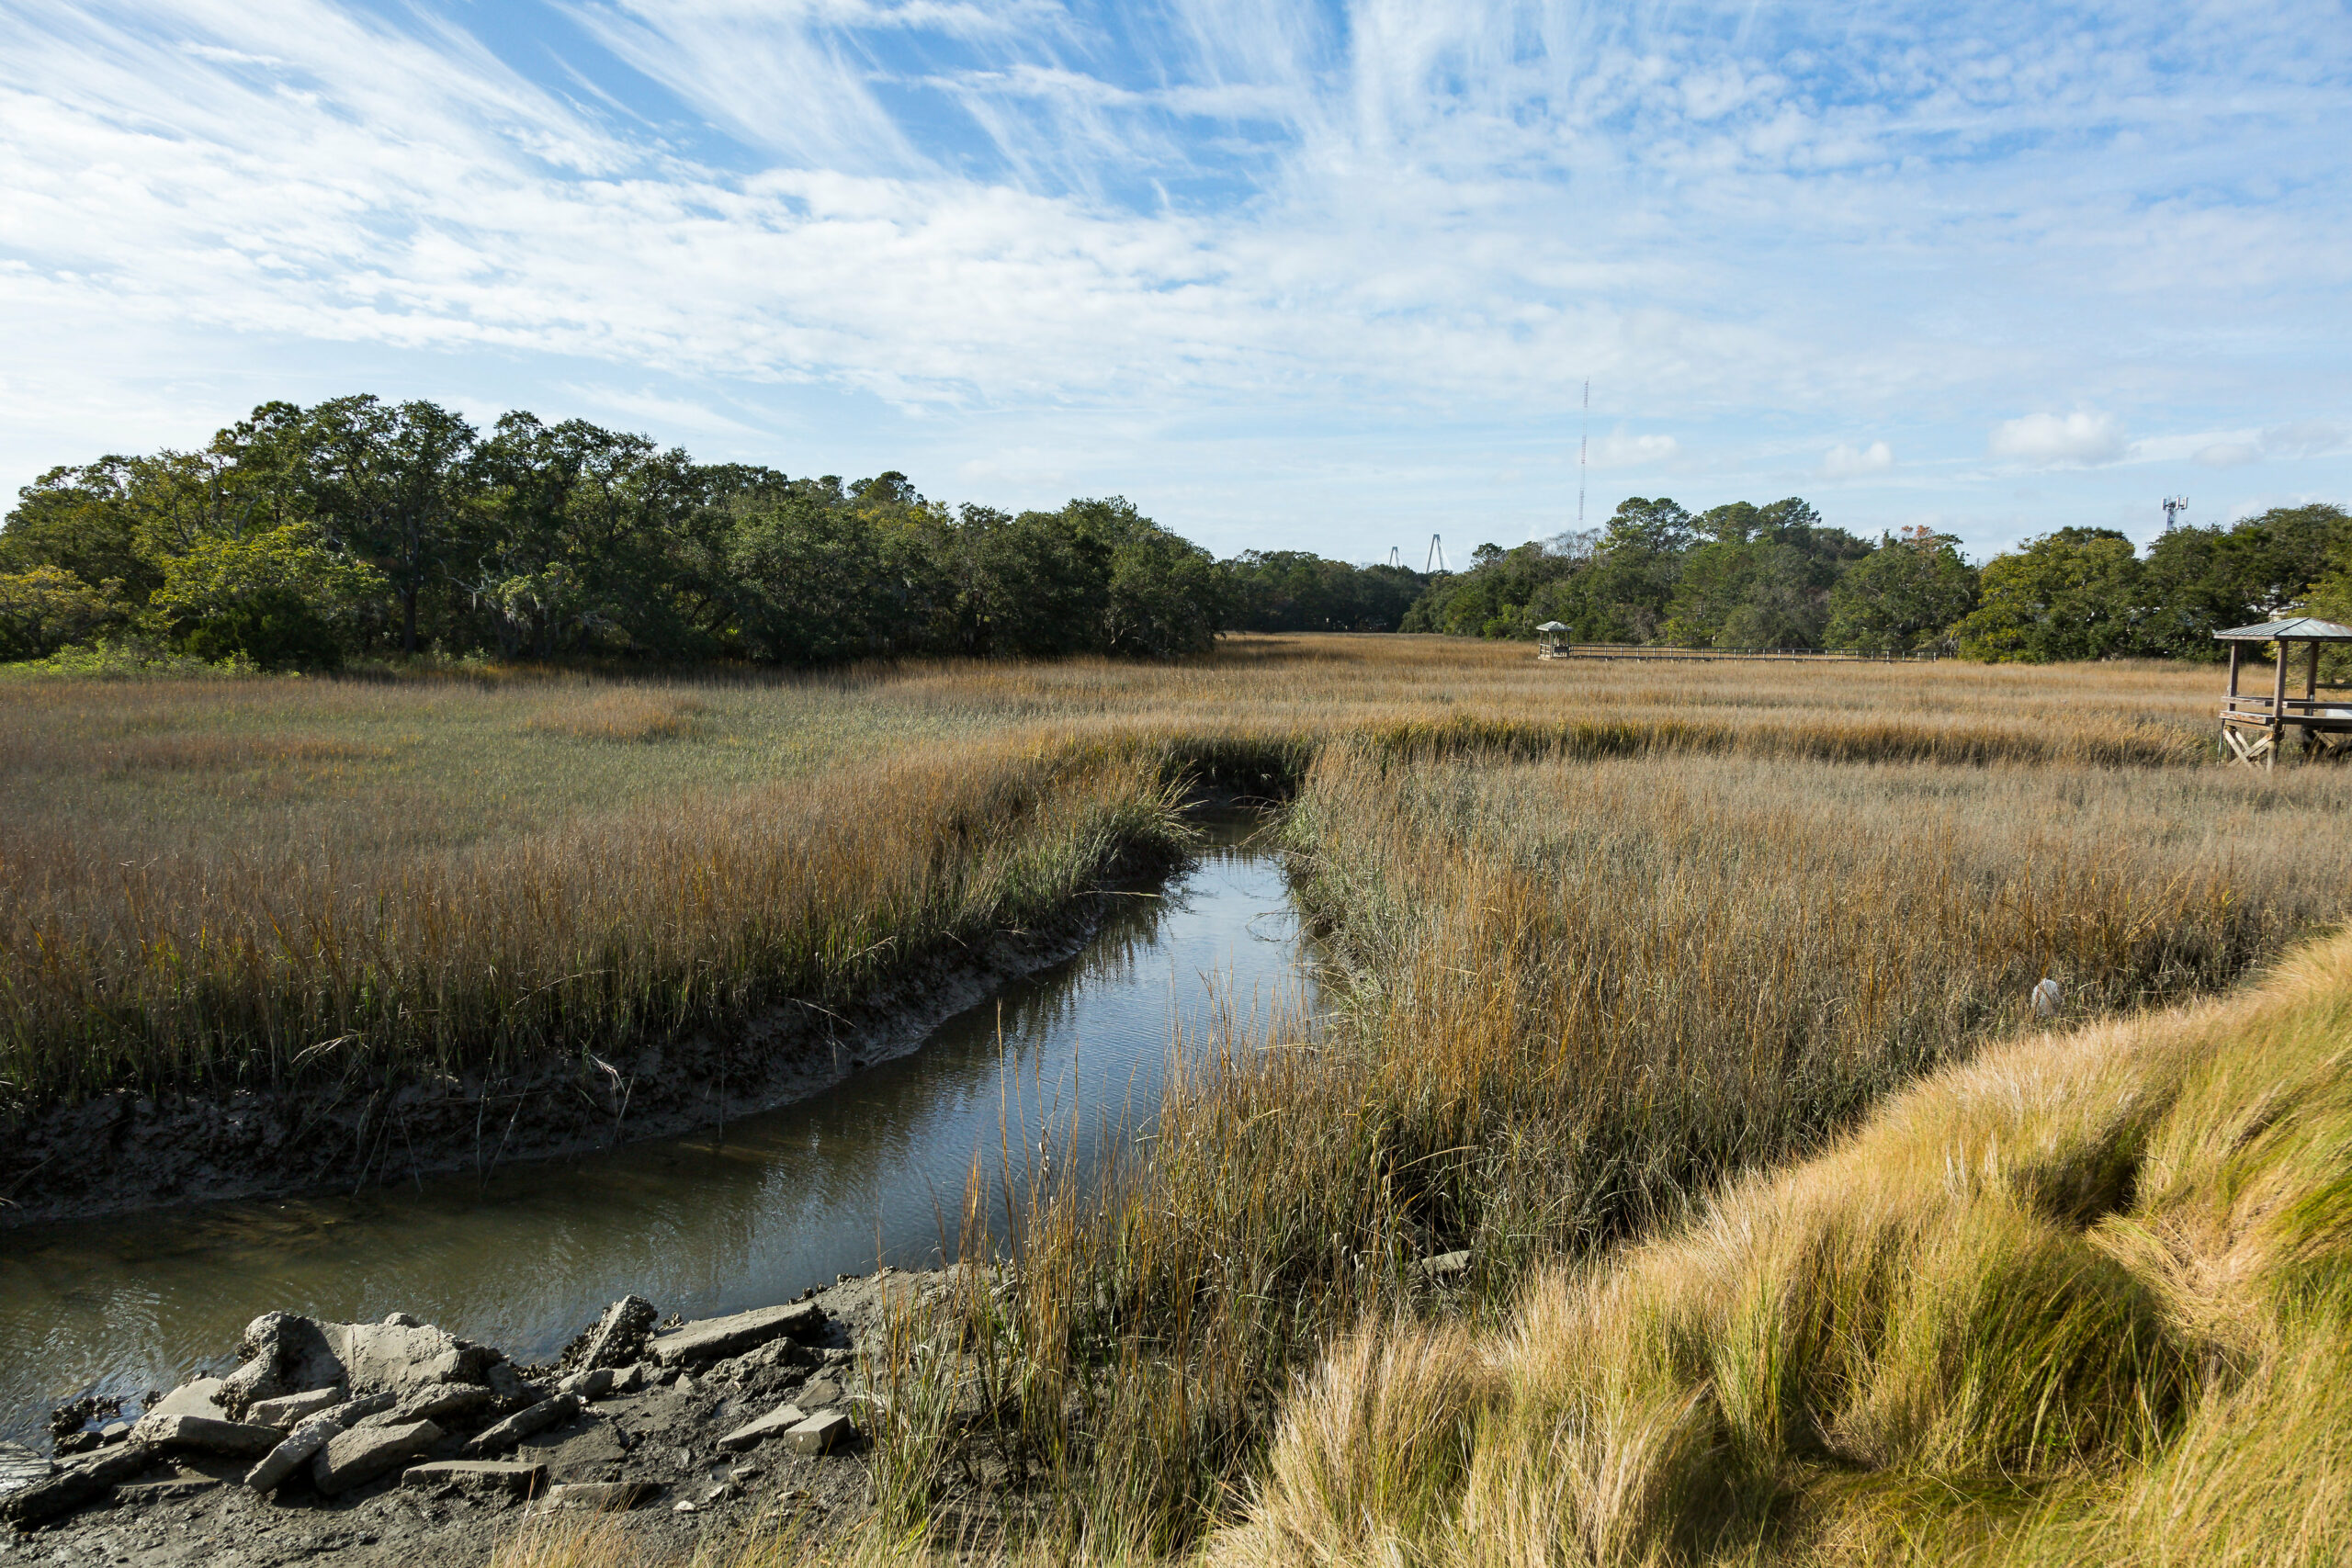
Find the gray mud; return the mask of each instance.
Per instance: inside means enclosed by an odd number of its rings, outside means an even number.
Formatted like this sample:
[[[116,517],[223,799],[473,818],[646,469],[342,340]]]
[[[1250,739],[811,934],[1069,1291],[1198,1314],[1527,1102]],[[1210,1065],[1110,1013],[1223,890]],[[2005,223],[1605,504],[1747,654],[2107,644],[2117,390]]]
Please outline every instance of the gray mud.
[[[927,954],[858,1002],[828,1008],[796,1001],[772,1008],[721,1039],[707,1035],[648,1044],[612,1062],[613,1075],[576,1058],[503,1080],[305,1090],[241,1090],[221,1098],[113,1093],[22,1119],[0,1141],[0,1229],[204,1201],[364,1188],[447,1172],[485,1172],[503,1163],[571,1156],[708,1128],[810,1097],[863,1067],[914,1051],[935,1026],[1015,979],[1068,960],[1082,949],[1103,918],[1108,895],[1091,893],[1038,929],[1000,931],[983,942]]]

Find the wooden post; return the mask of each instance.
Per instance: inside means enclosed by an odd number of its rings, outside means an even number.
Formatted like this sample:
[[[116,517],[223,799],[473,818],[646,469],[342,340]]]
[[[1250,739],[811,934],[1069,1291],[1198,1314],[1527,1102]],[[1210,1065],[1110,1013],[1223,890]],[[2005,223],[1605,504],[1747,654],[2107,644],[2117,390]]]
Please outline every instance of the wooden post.
[[[2309,642],[2304,699],[2306,704],[2304,714],[2307,718],[2313,716],[2314,708],[2310,705],[2315,702],[2321,645],[2316,639]],[[2302,732],[2301,753],[2307,761],[2317,754],[2321,746],[2320,731],[2307,726]]]
[[[2230,716],[2233,711],[2233,701],[2239,695],[2241,666],[2243,644],[2235,639],[2229,642],[2229,663],[2227,694],[2223,711],[2222,755],[2225,761],[2233,755],[2230,744]]]
[[[2287,642],[2282,638],[2275,642],[2276,656],[2271,716],[2272,748],[2266,760],[2266,768],[2274,766],[2278,750],[2282,748],[2286,734],[2284,704],[2286,699],[2287,668],[2290,653]]]

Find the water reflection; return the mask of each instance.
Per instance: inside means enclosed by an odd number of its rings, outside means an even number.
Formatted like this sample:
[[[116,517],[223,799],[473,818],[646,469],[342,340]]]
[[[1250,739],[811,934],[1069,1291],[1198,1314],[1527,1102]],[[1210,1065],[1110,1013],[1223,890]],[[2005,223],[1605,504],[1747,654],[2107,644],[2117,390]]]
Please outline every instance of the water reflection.
[[[402,1309],[526,1357],[552,1350],[610,1301],[632,1290],[692,1316],[775,1302],[884,1260],[907,1268],[941,1261],[975,1156],[992,1178],[1009,1147],[1016,1166],[1042,1142],[1059,1158],[1074,1124],[1086,1151],[1110,1124],[1136,1125],[1158,1105],[1174,1037],[1205,1037],[1227,1013],[1245,1020],[1312,1004],[1298,965],[1300,938],[1278,863],[1245,845],[1249,819],[1213,822],[1213,848],[1161,897],[1127,897],[1084,953],[944,1024],[917,1054],[871,1068],[817,1098],[695,1137],[651,1142],[590,1157],[506,1168],[484,1185],[469,1175],[350,1197],[239,1204],[9,1234],[0,1264],[0,1435],[24,1439],[39,1430],[49,1406],[83,1393],[163,1388],[220,1361],[249,1318],[272,1307],[359,1320]]]

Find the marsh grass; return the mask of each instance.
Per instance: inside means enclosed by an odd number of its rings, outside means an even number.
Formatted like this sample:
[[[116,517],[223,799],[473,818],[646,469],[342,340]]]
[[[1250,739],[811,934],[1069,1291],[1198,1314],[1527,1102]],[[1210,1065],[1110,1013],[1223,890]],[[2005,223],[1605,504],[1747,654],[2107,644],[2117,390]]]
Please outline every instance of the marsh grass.
[[[2352,1021],[2352,941],[2338,936],[2301,953],[2259,988],[2211,1002],[2015,1041],[1894,1097],[1860,1128],[1795,1168],[1731,1187],[1676,1231],[1609,1261],[1536,1271],[1507,1316],[1481,1336],[1407,1322],[1343,1338],[1291,1397],[1249,1517],[1215,1541],[1213,1562],[1679,1563],[2314,1563],[2342,1561],[2352,1545],[2346,1358],[2352,1303],[2352,1222],[2343,1156],[2352,1134],[2342,1042]],[[1382,1419],[1383,1385],[1436,1390],[1402,1438]]]
[[[1434,1311],[1499,1312],[1532,1269],[1657,1233],[1743,1174],[1817,1150],[1904,1085],[2028,1022],[2030,987],[2056,976],[2078,1018],[2155,1006],[2225,986],[2345,910],[2346,856],[2326,847],[2352,796],[2352,777],[2041,761],[1824,762],[1664,750],[1633,757],[1432,755],[1372,733],[1325,747],[1300,786],[1287,829],[1341,1010],[1324,1029],[1207,1043],[1115,1182],[1026,1199],[1018,1269],[983,1289],[975,1278],[919,1342],[973,1385],[971,1411],[885,1487],[907,1517],[980,1492],[1031,1489],[1049,1539],[1091,1558],[1182,1550],[1253,1483],[1291,1371],[1363,1323]],[[1951,1265],[2024,1325],[1983,1319],[1902,1342],[1913,1377],[1853,1413],[1839,1439],[1892,1465],[2005,1473],[2081,1450],[2138,1451],[2116,1413],[2132,1399],[2154,1424],[2183,1396],[2158,1361],[2153,1305],[2076,1285],[2081,1258],[2011,1224],[1961,1233]],[[2114,1171],[2053,1171],[2042,1201],[2052,1213],[2099,1213]],[[1612,1413],[1664,1450],[1716,1442],[1661,1404]],[[1955,1361],[1975,1407],[1955,1421],[1921,1403],[1931,1371]],[[1330,1481],[1334,1495],[1435,1495],[1420,1480],[1376,1475]],[[1438,1289],[1417,1262],[1461,1247],[1476,1259],[1465,1285]],[[1832,1269],[1912,1267],[1889,1231]],[[1298,1393],[1291,1408],[1335,1401],[1379,1427],[1374,1390]],[[2020,1407],[2002,1379],[2040,1355],[2052,1368]],[[1641,1490],[1646,1472],[1618,1464],[1574,1484]],[[1707,1511],[1679,1493],[1657,1510],[1696,1519]],[[1634,1561],[1594,1536],[1594,1560]],[[1781,1377],[1781,1361],[1724,1373]],[[1762,1529],[1770,1511],[1724,1524]]]
[[[873,1376],[876,1543],[1026,1556],[1113,1558],[1212,1550],[1238,1560],[1439,1561],[1491,1539],[1530,1562],[1740,1561],[1799,1541],[1825,1562],[1893,1552],[2117,1539],[2104,1520],[2190,1505],[2117,1480],[2278,1491],[2232,1441],[2216,1389],[2311,1389],[2332,1370],[2322,1337],[2277,1361],[2277,1314],[2129,1251],[2115,1214],[2153,1200],[2134,1108],[2061,1093],[2085,1156],[2033,1161],[1999,1140],[1840,1167],[1775,1208],[1737,1184],[1779,1162],[1819,1156],[1892,1096],[2024,1024],[2026,988],[2049,974],[2085,1021],[2222,988],[2345,911],[2351,774],[2318,768],[2258,776],[2212,761],[2213,673],[2163,667],[1538,667],[1517,650],[1428,638],[1238,638],[1199,665],[913,666],[795,681],[604,682],[546,672],[386,682],[13,683],[3,688],[1,998],[10,1075],[27,1091],[280,1077],[347,1052],[384,1071],[475,1070],[703,1024],[772,999],[856,989],[897,952],[1035,917],[1086,887],[1125,847],[1176,844],[1172,804],[1193,780],[1295,797],[1288,840],[1340,1004],[1332,1017],[1188,1041],[1159,1115],[1085,1183],[1073,1158],[1004,1161],[1004,1187],[967,1196],[961,1268],[945,1296],[896,1324]],[[1611,1249],[1692,1226],[1751,1251],[1671,1288],[1608,1270]],[[1515,1361],[1495,1323],[1549,1289],[1542,1332],[1589,1355]],[[107,772],[108,756],[183,746],[205,764]],[[2183,1361],[2180,1322],[2192,1311],[2233,1326]],[[1460,1247],[1475,1258],[1466,1280],[1433,1280],[1419,1260]]]

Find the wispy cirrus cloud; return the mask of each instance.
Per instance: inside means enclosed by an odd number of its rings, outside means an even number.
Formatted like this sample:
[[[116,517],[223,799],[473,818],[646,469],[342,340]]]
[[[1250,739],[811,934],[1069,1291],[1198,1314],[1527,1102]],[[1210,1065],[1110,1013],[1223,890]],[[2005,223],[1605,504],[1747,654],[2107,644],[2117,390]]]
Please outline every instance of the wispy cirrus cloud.
[[[2067,515],[2106,515],[2162,461],[2295,462],[2350,491],[2340,300],[2352,258],[2334,108],[2352,81],[2352,43],[2324,0],[2293,0],[2261,17],[2200,6],[2081,5],[2065,28],[2004,8],[1601,10],[1564,5],[1007,4],[594,0],[497,8],[284,0],[22,1],[0,21],[0,316],[19,353],[0,378],[0,462],[14,472],[220,421],[252,394],[346,387],[587,401],[771,461],[873,465],[1128,491],[1212,542],[1347,547],[1332,502],[1407,525],[1484,485],[1486,511],[1552,527],[1572,488],[1578,388],[1589,375],[1608,416],[1596,467],[1672,463],[1700,503],[1831,479],[1853,527],[1982,504],[1986,536],[2023,525],[1975,459],[2034,470]],[[1905,456],[1841,435],[1858,424],[1902,431]],[[1056,454],[990,468],[990,452]]]

